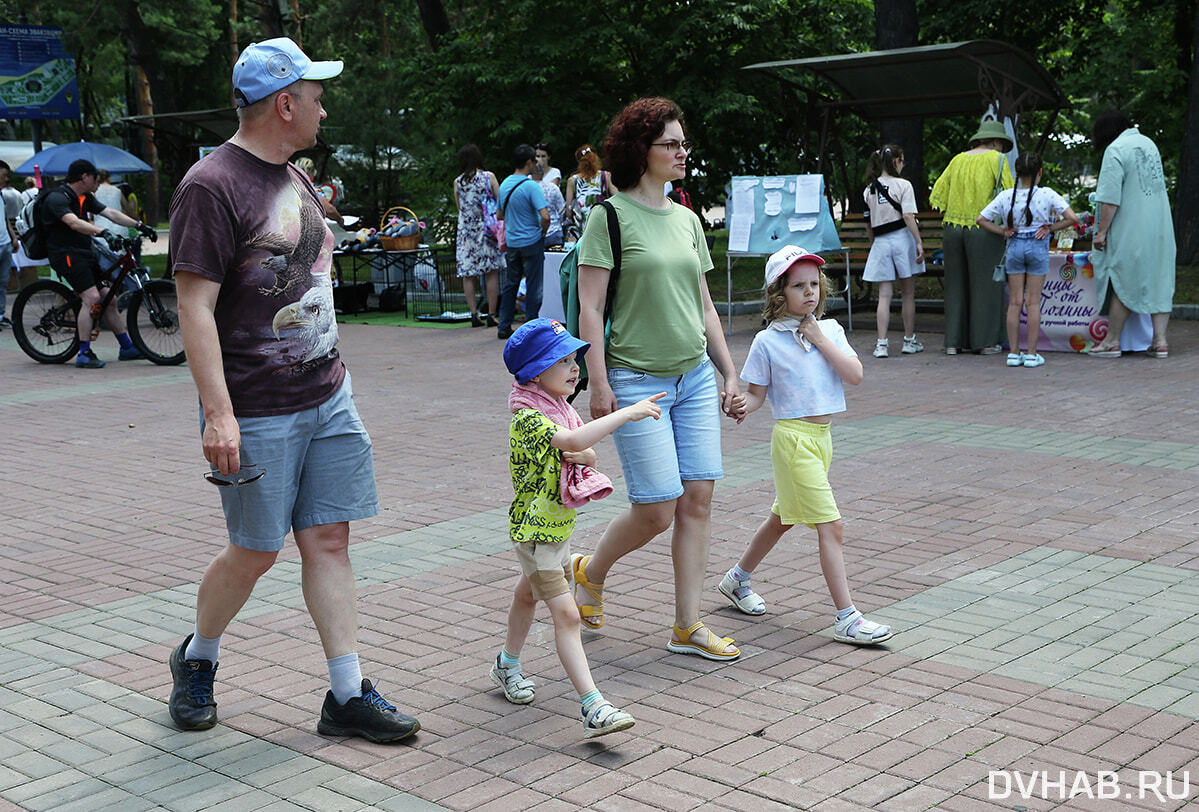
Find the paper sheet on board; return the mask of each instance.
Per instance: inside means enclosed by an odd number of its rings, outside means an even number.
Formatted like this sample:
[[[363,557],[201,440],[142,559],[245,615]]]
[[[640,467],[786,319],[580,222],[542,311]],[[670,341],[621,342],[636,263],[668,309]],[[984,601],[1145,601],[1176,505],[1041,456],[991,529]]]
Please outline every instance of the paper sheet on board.
[[[737,213],[733,214],[729,226],[729,237],[728,250],[735,252],[747,252],[749,248],[749,241],[753,220],[752,207],[749,215]]]
[[[755,189],[758,183],[757,179],[739,179],[733,181],[732,196],[732,207],[735,214],[747,216],[751,225],[754,221],[754,205]]]
[[[814,214],[820,212],[820,191],[821,175],[801,175],[796,177],[795,214]]]
[[[768,216],[775,216],[781,213],[782,209],[782,191],[766,191],[764,197],[764,214]]]
[[[818,225],[818,215],[814,215],[793,216],[788,218],[788,227],[791,232],[803,232],[812,230]]]
[[[763,178],[763,189],[777,189],[781,188],[785,185],[787,178],[782,176],[771,176]]]

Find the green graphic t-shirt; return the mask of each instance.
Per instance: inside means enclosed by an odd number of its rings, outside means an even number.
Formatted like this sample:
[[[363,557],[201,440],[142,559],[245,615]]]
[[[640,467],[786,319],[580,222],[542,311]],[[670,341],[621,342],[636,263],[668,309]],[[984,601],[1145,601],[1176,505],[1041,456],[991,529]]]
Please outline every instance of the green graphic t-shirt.
[[[515,495],[509,511],[511,541],[518,543],[530,542],[555,543],[566,541],[572,535],[577,510],[563,507],[560,493],[561,457],[559,450],[551,446],[551,440],[560,427],[542,413],[532,409],[520,409],[513,414],[510,426],[510,471]]]

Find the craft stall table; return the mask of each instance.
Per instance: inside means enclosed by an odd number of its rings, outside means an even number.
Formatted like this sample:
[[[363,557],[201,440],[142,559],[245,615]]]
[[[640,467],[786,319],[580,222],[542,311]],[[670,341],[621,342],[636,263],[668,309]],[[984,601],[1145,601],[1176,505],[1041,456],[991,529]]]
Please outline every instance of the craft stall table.
[[[374,293],[379,294],[389,288],[397,287],[404,291],[400,310],[409,317],[410,301],[415,297],[437,302],[437,313],[445,310],[445,287],[438,277],[435,251],[429,245],[421,245],[414,249],[401,250],[367,249],[355,251],[333,251],[333,261],[340,286],[349,286],[351,290],[357,290],[360,281],[372,283]],[[364,298],[349,296],[341,303],[346,312],[356,313],[366,309]]]
[[[1090,252],[1051,251],[1050,268],[1042,290],[1041,327],[1037,350],[1043,352],[1080,352],[1102,340],[1108,333],[1108,317],[1099,313],[1103,303],[1098,301]],[[1149,314],[1130,314],[1121,335],[1121,349],[1125,351],[1143,351],[1149,347],[1152,336],[1152,324]],[[1027,314],[1022,310],[1020,328],[1021,347],[1025,345],[1027,334]]]

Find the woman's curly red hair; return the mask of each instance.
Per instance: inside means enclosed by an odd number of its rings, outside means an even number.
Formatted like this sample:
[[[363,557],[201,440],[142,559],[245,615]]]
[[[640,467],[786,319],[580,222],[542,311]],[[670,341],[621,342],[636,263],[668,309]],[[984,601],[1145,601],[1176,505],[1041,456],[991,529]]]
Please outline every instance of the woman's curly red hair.
[[[648,156],[650,145],[664,130],[668,122],[675,121],[683,122],[683,110],[670,99],[655,97],[638,99],[627,106],[611,120],[604,145],[605,161],[615,186],[621,190],[635,186],[648,168]]]

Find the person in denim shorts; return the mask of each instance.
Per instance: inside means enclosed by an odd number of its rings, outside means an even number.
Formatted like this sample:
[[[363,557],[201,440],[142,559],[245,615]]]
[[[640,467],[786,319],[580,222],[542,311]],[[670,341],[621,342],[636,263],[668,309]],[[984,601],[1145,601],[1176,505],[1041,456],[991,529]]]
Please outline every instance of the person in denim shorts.
[[[200,397],[203,452],[212,469],[204,477],[219,488],[230,542],[208,566],[198,589],[195,629],[169,656],[174,683],[168,709],[182,730],[210,729],[217,721],[213,685],[222,633],[248,599],[258,579],[271,568],[291,531],[301,556],[303,591],[327,660],[330,682],[317,728],[325,736],[359,736],[375,742],[398,742],[419,730],[420,724],[388,703],[362,674],[357,653],[356,593],[348,551],[350,521],[378,513],[370,439],[354,406],[350,377],[338,354],[330,271],[333,236],[325,224],[321,203],[305,175],[287,158],[313,145],[324,114],[320,81],[340,74],[342,62],[311,62],[289,38],[277,38],[246,47],[233,70],[240,126],[235,136],[190,169],[172,199],[169,264],[175,273],[185,350]]]
[[[630,103],[611,123],[605,143],[605,159],[618,192],[611,199],[620,226],[621,268],[613,296],[610,334],[605,344],[604,312],[609,277],[615,265],[603,207],[593,208],[580,241],[579,264],[580,338],[592,345],[586,356],[590,377],[590,413],[595,419],[662,391],[660,420],[625,424],[613,433],[632,507],[610,523],[593,554],[579,558],[574,564],[575,598],[583,624],[596,629],[604,623],[602,587],[613,564],[671,527],[675,578],[674,626],[667,649],[725,662],[741,655],[731,639],[709,631],[700,618],[700,603],[710,541],[711,500],[715,480],[721,477],[720,413],[738,413],[745,400],[703,275],[713,267],[700,221],[691,210],[664,197],[664,184],[684,179],[689,149],[679,107],[667,99],[649,98]],[[716,386],[715,371],[723,376],[723,391]]]

